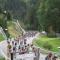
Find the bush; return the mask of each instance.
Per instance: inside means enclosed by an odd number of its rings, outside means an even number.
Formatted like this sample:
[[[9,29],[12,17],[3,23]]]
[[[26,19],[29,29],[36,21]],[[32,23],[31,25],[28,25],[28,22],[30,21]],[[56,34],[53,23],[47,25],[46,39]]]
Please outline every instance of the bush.
[[[47,42],[45,42],[43,46],[45,48],[49,50],[51,50],[53,48],[52,45]]]
[[[55,38],[56,36],[56,34],[54,33],[48,33],[48,37],[51,38]]]
[[[5,58],[1,57],[0,56],[0,60],[5,60]]]

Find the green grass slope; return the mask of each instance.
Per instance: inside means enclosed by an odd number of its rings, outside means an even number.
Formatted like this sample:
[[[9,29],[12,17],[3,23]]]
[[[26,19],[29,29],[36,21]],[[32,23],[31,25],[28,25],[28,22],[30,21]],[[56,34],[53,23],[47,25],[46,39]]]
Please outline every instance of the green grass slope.
[[[56,52],[60,49],[57,48],[60,47],[60,38],[52,38],[44,37],[40,37],[34,41],[34,44],[38,46],[38,47],[42,47],[42,48],[50,50]]]
[[[0,34],[0,42],[4,40],[4,38],[2,34]]]
[[[20,31],[19,33],[18,29],[16,29],[16,25],[12,22],[14,21],[8,21],[7,25],[8,29],[8,31],[11,37],[16,37],[20,35]]]

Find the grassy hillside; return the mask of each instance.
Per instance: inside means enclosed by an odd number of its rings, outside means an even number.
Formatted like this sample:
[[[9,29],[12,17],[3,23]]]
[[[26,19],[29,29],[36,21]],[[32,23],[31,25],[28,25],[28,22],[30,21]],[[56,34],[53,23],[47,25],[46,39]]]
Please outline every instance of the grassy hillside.
[[[5,60],[5,58],[1,57],[0,56],[0,60]]]
[[[13,21],[8,21],[7,23],[8,31],[10,35],[10,37],[16,37],[20,35],[21,35],[22,31],[21,32],[20,28],[17,28],[16,23],[15,25]],[[0,34],[0,41],[4,40],[4,38],[2,34]],[[22,24],[21,22],[22,26],[24,25]]]
[[[16,25],[12,22],[14,21],[8,21],[7,25],[8,27],[8,32],[9,32],[11,37],[16,37],[20,35],[20,31],[19,33],[18,29],[16,29]]]
[[[4,40],[4,38],[2,34],[0,34],[0,41]]]
[[[52,38],[44,37],[40,37],[34,41],[34,44],[45,49],[46,49],[56,52],[58,51],[58,47],[60,46],[60,38]]]

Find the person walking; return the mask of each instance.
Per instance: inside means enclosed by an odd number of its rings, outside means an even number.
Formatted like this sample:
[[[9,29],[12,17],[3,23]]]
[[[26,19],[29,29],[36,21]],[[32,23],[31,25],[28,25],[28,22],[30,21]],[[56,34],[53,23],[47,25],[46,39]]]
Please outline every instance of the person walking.
[[[26,41],[28,40],[24,39],[24,44],[26,47]]]
[[[57,60],[57,56],[53,56],[52,60]]]
[[[52,53],[49,53],[48,56],[46,56],[45,60],[52,60]]]
[[[13,50],[11,50],[11,60],[13,60]]]
[[[11,49],[12,45],[11,47],[10,42],[8,42],[7,49],[7,54],[9,58],[11,53]]]
[[[40,50],[41,49],[37,48],[37,60],[39,60],[40,56]]]
[[[21,53],[21,47],[19,45],[19,50],[18,51],[20,55]]]
[[[40,56],[40,49],[38,48],[33,48],[33,50],[35,54],[35,56],[34,60],[39,60]]]

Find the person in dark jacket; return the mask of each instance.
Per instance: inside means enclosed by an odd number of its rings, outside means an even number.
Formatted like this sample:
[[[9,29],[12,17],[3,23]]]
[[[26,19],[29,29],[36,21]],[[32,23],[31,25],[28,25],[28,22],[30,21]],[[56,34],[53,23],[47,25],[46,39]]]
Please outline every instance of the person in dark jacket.
[[[49,53],[48,56],[46,56],[45,60],[52,60],[52,53]]]

